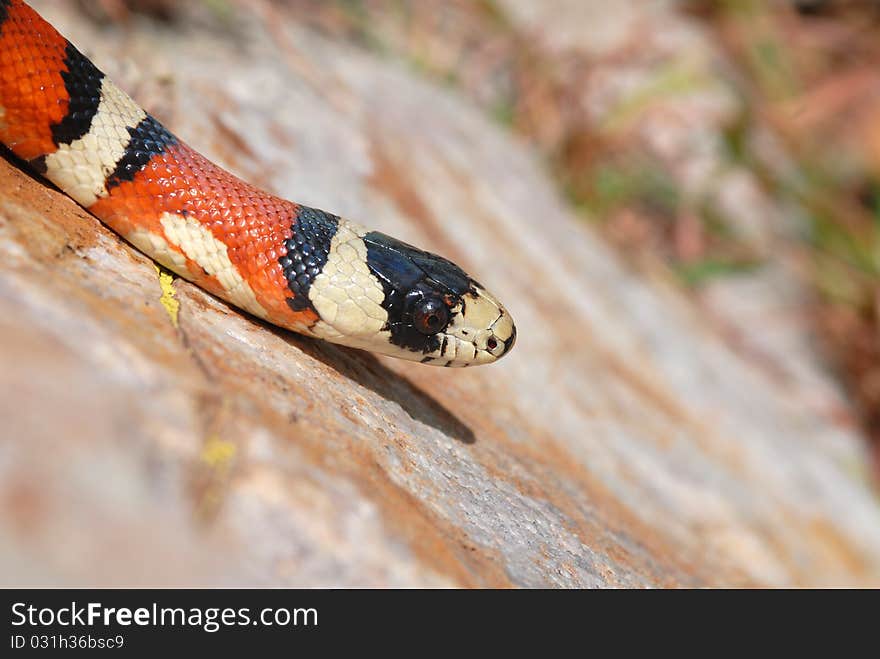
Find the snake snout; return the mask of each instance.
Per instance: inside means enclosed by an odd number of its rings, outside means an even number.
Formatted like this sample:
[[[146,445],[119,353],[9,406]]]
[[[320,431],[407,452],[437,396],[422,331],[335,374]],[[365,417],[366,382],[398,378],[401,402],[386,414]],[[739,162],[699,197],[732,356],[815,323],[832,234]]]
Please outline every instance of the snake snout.
[[[441,351],[441,356],[447,357],[451,352],[454,356],[446,366],[464,366],[491,363],[501,358],[512,348],[516,334],[514,322],[509,312],[499,303],[497,299],[474,282],[471,291],[462,297],[460,309],[453,321],[446,330],[447,335],[455,345],[457,349]]]
[[[502,308],[502,313],[492,326],[492,333],[497,345],[492,351],[498,359],[508,353],[515,343],[516,337],[516,328],[512,318],[508,312]],[[492,343],[491,338],[488,343]],[[489,344],[487,347],[492,348]]]

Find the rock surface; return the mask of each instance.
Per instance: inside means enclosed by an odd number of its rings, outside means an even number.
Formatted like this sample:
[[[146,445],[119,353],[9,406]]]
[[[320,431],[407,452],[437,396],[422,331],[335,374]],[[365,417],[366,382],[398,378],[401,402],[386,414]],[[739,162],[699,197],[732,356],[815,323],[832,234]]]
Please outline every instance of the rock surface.
[[[163,285],[153,265],[68,199],[5,161],[0,161],[0,353],[0,582],[7,584],[215,584],[541,587],[880,584],[880,504],[865,479],[863,448],[854,432],[806,406],[766,364],[754,364],[729,346],[674,290],[633,275],[568,210],[530,151],[450,90],[426,84],[400,66],[278,21],[262,2],[234,37],[208,30],[164,30],[136,21],[125,32],[94,27],[63,2],[33,3],[119,83],[188,142],[244,177],[287,197],[334,211],[452,257],[498,293],[517,320],[519,340],[511,355],[493,366],[457,371],[387,360],[292,335],[253,320],[179,279],[170,285],[180,305],[177,327],[162,301]]]

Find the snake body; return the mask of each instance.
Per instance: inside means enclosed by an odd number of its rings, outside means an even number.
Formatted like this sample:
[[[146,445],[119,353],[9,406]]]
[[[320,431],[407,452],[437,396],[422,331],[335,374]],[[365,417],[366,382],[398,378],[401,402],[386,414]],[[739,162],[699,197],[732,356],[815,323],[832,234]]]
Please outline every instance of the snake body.
[[[493,362],[511,350],[516,334],[512,318],[499,301],[454,263],[330,213],[278,198],[232,175],[185,144],[108,79],[90,60],[21,0],[0,0],[0,143],[147,256],[210,293],[255,316],[292,331],[360,349],[434,365],[463,366]]]

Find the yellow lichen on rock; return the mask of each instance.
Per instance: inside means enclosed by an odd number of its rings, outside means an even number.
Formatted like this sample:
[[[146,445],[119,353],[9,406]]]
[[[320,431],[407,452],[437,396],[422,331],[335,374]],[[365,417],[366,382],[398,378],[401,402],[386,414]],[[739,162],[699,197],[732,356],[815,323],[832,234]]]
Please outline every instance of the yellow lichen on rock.
[[[201,458],[210,468],[218,470],[227,470],[236,454],[236,448],[234,443],[212,436],[207,439],[201,453]]]
[[[174,276],[155,264],[153,265],[158,275],[161,292],[160,302],[167,312],[172,323],[175,328],[179,327],[179,322],[178,318],[179,314],[180,302],[176,297],[173,285]]]

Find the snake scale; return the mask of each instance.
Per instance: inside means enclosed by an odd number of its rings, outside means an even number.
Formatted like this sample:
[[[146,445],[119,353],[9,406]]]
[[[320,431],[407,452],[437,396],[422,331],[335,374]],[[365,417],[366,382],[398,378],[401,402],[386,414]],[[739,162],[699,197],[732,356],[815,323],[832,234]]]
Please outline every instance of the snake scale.
[[[139,250],[173,272],[245,312],[292,331],[355,348],[434,365],[464,366],[494,362],[510,350],[517,334],[511,317],[498,300],[453,262],[333,214],[276,197],[232,175],[185,144],[108,79],[90,60],[22,0],[0,0],[0,143]]]

